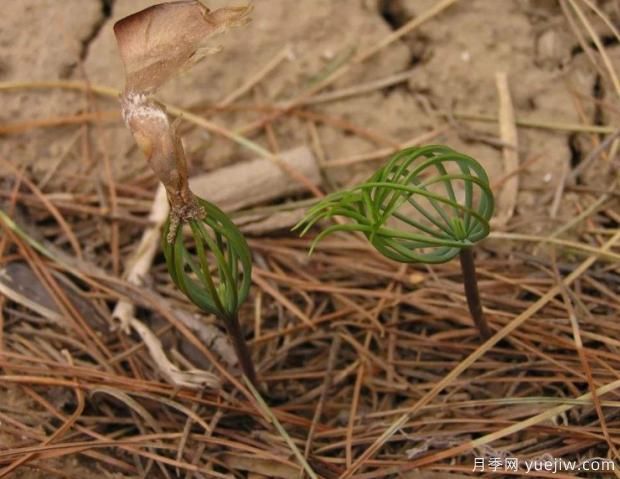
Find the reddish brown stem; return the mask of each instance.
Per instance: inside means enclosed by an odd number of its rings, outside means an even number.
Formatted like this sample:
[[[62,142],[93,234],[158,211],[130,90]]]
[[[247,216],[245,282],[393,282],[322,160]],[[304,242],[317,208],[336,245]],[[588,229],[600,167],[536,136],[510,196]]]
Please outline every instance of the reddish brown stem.
[[[242,371],[258,391],[262,390],[259,386],[252,357],[243,335],[237,314],[224,318],[225,324],[230,338],[231,338]]]
[[[462,269],[464,286],[465,292],[470,313],[474,322],[480,331],[482,338],[486,340],[492,336],[492,332],[484,315],[482,308],[479,292],[475,267],[473,251],[472,247],[467,247],[460,250],[460,261]]]

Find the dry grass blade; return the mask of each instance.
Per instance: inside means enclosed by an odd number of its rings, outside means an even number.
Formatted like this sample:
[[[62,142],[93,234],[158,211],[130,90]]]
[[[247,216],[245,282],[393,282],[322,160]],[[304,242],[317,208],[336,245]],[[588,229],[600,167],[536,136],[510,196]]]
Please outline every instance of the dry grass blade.
[[[82,252],[80,244],[73,231],[57,208],[51,203],[35,184],[26,177],[21,174],[11,163],[7,162],[4,158],[0,158],[0,163],[4,165],[16,175],[19,177],[20,181],[23,181],[47,208],[58,223],[67,237],[74,251],[78,258],[82,258]]]
[[[206,387],[217,389],[221,387],[221,383],[216,375],[207,371],[196,369],[182,370],[170,362],[166,355],[160,342],[154,333],[144,324],[134,318],[130,318],[129,326],[136,331],[146,346],[154,362],[165,377],[171,381],[171,383],[179,387],[185,387],[193,389],[199,389]]]
[[[72,414],[55,432],[42,442],[41,447],[47,446],[65,435],[83,413],[85,406],[85,402],[84,395],[76,381],[74,389],[77,400],[77,405],[74,412]],[[32,453],[31,454],[27,454],[16,460],[8,466],[0,471],[0,478],[5,477],[20,466],[26,463],[34,458],[36,454]],[[72,362],[72,358],[67,354],[70,365]]]
[[[334,82],[350,70],[351,66],[356,63],[361,63],[368,60],[380,51],[417,28],[422,24],[428,21],[459,1],[457,0],[441,0],[420,15],[414,18],[398,29],[385,37],[380,41],[371,47],[360,52],[352,58],[351,63],[346,63],[339,68],[331,75],[324,80],[315,85],[298,100],[293,100],[290,104],[295,105],[299,101],[311,96]]]
[[[421,399],[396,421],[391,424],[364,452],[339,478],[346,479],[350,477],[394,435],[409,421],[410,417],[431,401],[442,391],[502,339],[506,337],[530,318],[558,294],[562,291],[560,286],[555,286],[508,324],[461,362],[451,372],[435,385]],[[596,262],[596,256],[591,256],[562,281],[563,286],[568,286]],[[620,240],[620,232],[617,232],[600,250],[606,252]],[[620,381],[609,386],[613,390],[620,385]],[[562,406],[555,408],[562,412]]]
[[[304,470],[313,479],[318,479],[318,477],[312,469],[301,452],[273,413],[260,394],[255,388],[250,381],[244,378],[247,386],[252,393],[258,404],[259,409],[274,426],[278,431],[290,448]]]
[[[591,23],[586,16],[576,0],[568,0],[572,7],[594,43],[603,60],[605,66],[614,87],[617,96],[620,96],[620,79],[619,79],[615,68],[604,47],[598,34],[594,29]]]
[[[501,438],[561,415],[575,406],[572,404],[564,404],[549,409],[542,413],[508,427],[482,437],[452,449],[440,452],[415,461],[411,465],[411,467],[416,467],[442,459],[448,458],[463,452],[477,448],[491,443]],[[602,395],[614,391],[620,387],[620,380],[618,380],[599,388],[595,391],[587,393],[577,398],[578,401],[592,401],[593,394]]]

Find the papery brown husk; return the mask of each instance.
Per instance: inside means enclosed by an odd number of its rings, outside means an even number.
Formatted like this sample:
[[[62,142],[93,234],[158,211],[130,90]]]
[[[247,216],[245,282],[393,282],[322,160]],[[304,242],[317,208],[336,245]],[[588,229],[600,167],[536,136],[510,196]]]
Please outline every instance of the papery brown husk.
[[[121,102],[124,119],[138,146],[145,156],[149,165],[166,189],[171,206],[178,210],[191,201],[191,195],[188,184],[188,177],[185,156],[181,141],[174,125],[170,124],[168,117],[163,107],[143,94],[129,92],[122,95]]]
[[[232,7],[223,8],[212,11],[196,0],[188,0],[154,5],[120,20],[113,26],[126,72],[126,83],[125,90],[146,93],[153,92],[172,77],[198,60],[202,54],[212,52],[216,49],[206,47],[206,41],[215,35],[233,27],[242,25],[248,22],[252,6]]]

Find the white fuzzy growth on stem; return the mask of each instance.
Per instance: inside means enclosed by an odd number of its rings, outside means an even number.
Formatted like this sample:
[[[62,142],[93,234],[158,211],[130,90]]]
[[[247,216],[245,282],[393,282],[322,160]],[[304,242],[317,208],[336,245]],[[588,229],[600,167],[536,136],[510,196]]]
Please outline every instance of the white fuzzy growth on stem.
[[[162,122],[166,125],[169,125],[168,117],[162,108],[150,101],[147,95],[141,92],[127,91],[121,98],[122,116],[127,127],[131,129],[130,125],[130,121],[135,118],[144,119],[149,119]]]

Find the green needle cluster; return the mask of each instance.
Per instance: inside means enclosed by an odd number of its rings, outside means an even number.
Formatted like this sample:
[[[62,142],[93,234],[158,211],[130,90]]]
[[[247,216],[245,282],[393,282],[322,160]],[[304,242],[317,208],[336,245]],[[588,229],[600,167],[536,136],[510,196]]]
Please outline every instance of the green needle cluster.
[[[250,250],[244,237],[227,215],[214,205],[203,199],[194,196],[197,208],[203,213],[196,217],[188,218],[185,222],[190,228],[196,253],[190,251],[183,235],[182,226],[174,229],[174,221],[169,217],[165,225],[162,237],[162,247],[170,276],[178,288],[195,304],[203,311],[216,315],[224,322],[236,352],[242,370],[255,387],[259,387],[253,360],[245,340],[238,317],[238,310],[247,297],[251,286],[251,277],[252,261]]]
[[[246,300],[251,284],[251,255],[246,240],[229,218],[216,206],[200,198],[196,198],[198,204],[205,212],[204,218],[188,220],[197,253],[190,253],[182,233],[182,228],[178,228],[172,242],[167,241],[171,220],[166,221],[162,238],[162,245],[169,273],[176,286],[195,304],[202,310],[224,319],[236,316],[240,305]]]
[[[405,149],[399,152],[365,182],[350,189],[331,194],[311,208],[305,217],[297,226],[303,235],[318,221],[339,216],[353,220],[345,224],[332,225],[320,233],[313,242],[312,250],[323,237],[338,231],[357,231],[363,233],[378,251],[387,257],[399,262],[414,263],[442,263],[451,260],[463,249],[471,246],[489,234],[489,220],[493,213],[494,201],[487,174],[482,166],[474,159],[444,146],[432,145],[423,147]]]
[[[408,148],[399,152],[365,182],[350,189],[331,194],[315,205],[295,228],[300,228],[303,236],[318,220],[346,217],[350,222],[332,225],[321,232],[312,243],[311,252],[320,240],[335,232],[362,232],[380,253],[393,260],[404,263],[444,263],[459,255],[462,269],[465,294],[472,318],[479,330],[482,338],[488,339],[493,333],[484,315],[478,288],[472,246],[490,233],[489,221],[494,211],[494,199],[485,170],[477,161],[446,146],[431,145],[417,148]]]

